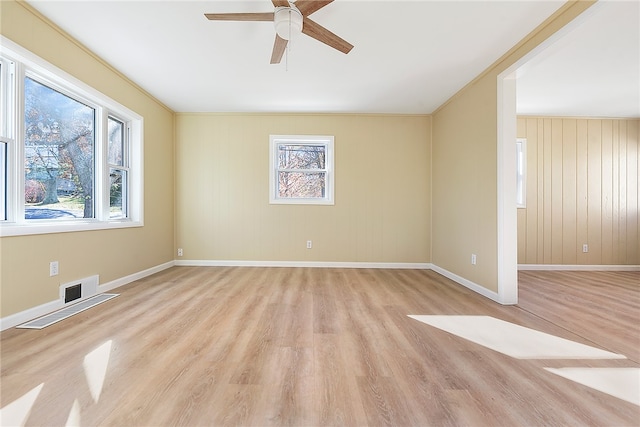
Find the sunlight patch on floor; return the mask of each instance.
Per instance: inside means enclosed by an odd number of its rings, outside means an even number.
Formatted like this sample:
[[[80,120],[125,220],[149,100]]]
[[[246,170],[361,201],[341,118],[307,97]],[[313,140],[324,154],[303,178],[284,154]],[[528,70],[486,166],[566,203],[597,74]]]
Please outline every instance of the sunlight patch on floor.
[[[69,415],[67,420],[65,424],[65,427],[80,427],[81,425],[80,412],[80,405],[77,399],[75,399],[73,404]]]
[[[24,426],[30,414],[34,404],[40,392],[44,385],[44,383],[42,383],[11,403],[0,409],[0,426]]]
[[[544,368],[545,370],[570,380],[618,398],[634,404],[640,406],[640,368],[570,368]]]
[[[107,371],[109,359],[111,353],[112,341],[107,341],[97,348],[89,353],[84,357],[83,366],[89,389],[95,403],[97,403],[100,397]]]
[[[625,356],[575,342],[488,316],[424,315],[409,315],[411,318],[506,355],[519,359],[625,359]]]

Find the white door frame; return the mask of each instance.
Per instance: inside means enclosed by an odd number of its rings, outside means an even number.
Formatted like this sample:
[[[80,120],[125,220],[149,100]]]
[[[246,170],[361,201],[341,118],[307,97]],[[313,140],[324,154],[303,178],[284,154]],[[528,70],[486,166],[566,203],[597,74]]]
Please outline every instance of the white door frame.
[[[498,128],[497,137],[497,200],[497,265],[498,299],[501,304],[518,304],[517,254],[517,221],[516,198],[516,143],[517,132],[516,109],[516,66],[514,65],[498,76],[497,124]]]
[[[599,8],[601,4],[596,3],[498,75],[497,80],[497,233],[497,263],[498,301],[502,304],[517,304],[518,300],[517,259],[517,219],[516,196],[516,158],[515,143],[517,136],[516,101],[516,83],[518,71],[529,61],[534,57],[542,54],[566,35],[591,17],[594,12]]]

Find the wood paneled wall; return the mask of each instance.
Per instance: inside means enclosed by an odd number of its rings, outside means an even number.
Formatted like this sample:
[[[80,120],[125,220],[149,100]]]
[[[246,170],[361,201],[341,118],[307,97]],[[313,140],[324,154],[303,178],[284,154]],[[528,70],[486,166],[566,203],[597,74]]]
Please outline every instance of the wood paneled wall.
[[[518,117],[518,137],[527,139],[526,209],[518,209],[518,264],[615,265],[640,265],[640,219],[639,174],[640,156],[639,141],[640,119],[595,119]],[[588,253],[583,253],[583,244],[588,244]]]

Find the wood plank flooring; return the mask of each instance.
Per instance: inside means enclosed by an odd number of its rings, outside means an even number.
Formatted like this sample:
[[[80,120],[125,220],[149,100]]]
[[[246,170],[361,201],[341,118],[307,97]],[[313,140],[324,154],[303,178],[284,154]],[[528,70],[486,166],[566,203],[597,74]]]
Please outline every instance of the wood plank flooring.
[[[520,271],[519,276],[519,306],[524,309],[553,323],[591,340],[611,351],[623,354],[636,362],[640,362],[640,272],[576,271]]]
[[[640,274],[520,272],[520,306],[503,307],[431,271],[408,270],[214,267],[175,267],[117,289],[121,296],[42,330],[11,329],[0,333],[1,407],[13,409],[33,391],[38,397],[23,410],[25,425],[169,426],[243,425],[252,426],[461,426],[541,426],[568,425],[639,426],[640,406],[549,373],[544,367],[640,367],[638,350],[640,301],[639,290]],[[580,343],[625,355],[625,359],[585,360],[516,359],[407,317],[411,315],[486,315]]]

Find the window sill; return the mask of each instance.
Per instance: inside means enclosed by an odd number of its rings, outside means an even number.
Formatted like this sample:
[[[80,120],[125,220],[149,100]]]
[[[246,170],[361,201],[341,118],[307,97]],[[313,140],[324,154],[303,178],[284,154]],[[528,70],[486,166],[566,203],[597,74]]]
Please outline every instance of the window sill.
[[[284,198],[278,199],[271,199],[269,203],[272,204],[279,205],[277,204],[284,205],[335,205],[334,200],[322,199],[315,199],[293,198],[288,199]]]
[[[62,221],[54,223],[49,222],[17,224],[9,223],[4,223],[0,225],[0,237],[46,234],[72,232],[90,231],[101,230],[140,227],[144,225],[142,221],[123,220],[103,221],[92,221],[80,220],[78,221]]]

